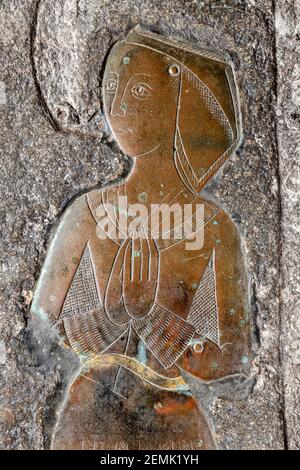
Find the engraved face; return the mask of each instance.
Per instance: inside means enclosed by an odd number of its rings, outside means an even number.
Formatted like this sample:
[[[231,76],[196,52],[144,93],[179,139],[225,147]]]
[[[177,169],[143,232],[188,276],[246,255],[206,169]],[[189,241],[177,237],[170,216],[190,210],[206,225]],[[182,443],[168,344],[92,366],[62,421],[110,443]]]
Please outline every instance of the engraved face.
[[[160,146],[172,146],[175,132],[180,72],[179,66],[163,55],[142,47],[125,44],[121,42],[115,46],[109,56],[105,71],[102,88],[105,115],[112,131],[122,151],[132,157],[141,156]]]

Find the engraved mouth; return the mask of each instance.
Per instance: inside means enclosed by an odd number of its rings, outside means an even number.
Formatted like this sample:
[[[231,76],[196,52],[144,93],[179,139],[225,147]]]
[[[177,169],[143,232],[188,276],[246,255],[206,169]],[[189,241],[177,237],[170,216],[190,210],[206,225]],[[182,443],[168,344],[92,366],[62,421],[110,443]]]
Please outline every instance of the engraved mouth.
[[[129,128],[123,128],[121,129],[117,129],[117,132],[119,132],[125,135],[132,134],[133,132],[133,130]]]

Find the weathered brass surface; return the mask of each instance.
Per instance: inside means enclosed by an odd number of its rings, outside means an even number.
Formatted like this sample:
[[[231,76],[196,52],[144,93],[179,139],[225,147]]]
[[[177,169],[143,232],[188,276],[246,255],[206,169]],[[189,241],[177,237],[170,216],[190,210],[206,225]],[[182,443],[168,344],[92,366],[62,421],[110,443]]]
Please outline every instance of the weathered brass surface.
[[[129,177],[117,184],[91,191],[77,198],[66,210],[53,237],[35,293],[32,308],[33,314],[45,316],[55,325],[65,345],[80,357],[81,367],[69,388],[59,414],[52,441],[52,449],[76,449],[86,448],[105,449],[123,448],[136,449],[213,449],[216,445],[208,421],[182,375],[182,369],[203,381],[215,380],[235,374],[249,374],[250,354],[246,278],[237,229],[227,214],[216,202],[205,198],[200,192],[237,148],[242,135],[236,87],[231,65],[222,55],[167,39],[136,28],[112,48],[106,63],[102,87],[104,111],[108,125],[120,149],[134,160]],[[169,237],[161,236],[155,239],[149,233],[135,227],[122,238],[118,232],[122,215],[119,202],[121,196],[126,197],[129,204],[140,204],[150,212],[153,204],[167,204],[190,205],[192,221],[201,204],[204,208],[204,245],[197,249],[187,249],[187,238],[175,236],[176,220],[171,224]],[[110,237],[102,237],[102,214],[99,207],[116,207],[115,234]],[[130,223],[130,213],[125,217]]]

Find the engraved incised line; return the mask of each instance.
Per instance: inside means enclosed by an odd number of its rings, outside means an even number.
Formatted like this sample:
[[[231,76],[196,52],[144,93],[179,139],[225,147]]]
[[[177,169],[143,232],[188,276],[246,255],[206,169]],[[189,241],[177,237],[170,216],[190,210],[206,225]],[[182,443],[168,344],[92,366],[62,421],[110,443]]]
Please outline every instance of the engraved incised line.
[[[238,143],[239,139],[236,139],[223,155],[220,156],[211,166],[201,178],[198,184],[203,187],[210,178],[223,164],[227,158],[231,155],[235,148]],[[194,72],[189,69],[180,61],[176,59],[177,62],[180,63],[184,70],[190,74],[196,82],[201,84],[207,91],[206,96],[212,98],[211,100],[208,98],[207,104],[215,102],[218,106],[220,108],[220,112],[223,113],[225,119],[224,124],[228,122],[228,129],[231,129],[232,134],[232,129],[227,117],[224,112],[218,100],[213,94],[199,78]],[[127,43],[132,45],[146,48],[167,57],[173,60],[173,57],[165,52],[159,51],[148,45],[132,42],[131,41]],[[197,194],[194,188],[192,188],[188,181],[183,180],[175,158],[175,165],[180,176],[184,183],[193,193]],[[177,108],[177,126],[178,124],[178,120],[180,105]],[[179,96],[181,96],[181,91],[182,85],[180,83]],[[234,107],[238,104],[234,101]],[[211,106],[211,110],[214,110],[213,106]],[[181,78],[180,82],[182,82],[182,73]],[[174,148],[176,148],[174,142]],[[223,61],[226,63],[228,61]]]
[[[85,352],[89,351],[94,354],[103,351],[105,344],[102,344],[99,336],[100,330],[96,327],[94,323],[90,323],[91,318],[94,322],[94,317],[90,315],[81,316],[77,315],[72,317],[72,321],[66,322],[66,330],[72,346],[75,351],[80,354],[82,349]],[[151,326],[151,320],[148,324],[149,316],[147,321],[148,327],[142,334],[142,323],[136,321],[132,324],[139,335],[145,340],[150,350],[154,347],[153,351],[154,355],[160,357],[163,346],[159,346],[158,337],[152,337],[149,344],[148,336],[151,330],[154,326],[159,324],[159,320],[154,317],[154,325]],[[169,362],[173,363],[176,359],[177,355],[175,358],[171,356],[171,350],[166,350],[161,357],[161,363],[165,368]],[[156,334],[162,335],[161,338],[168,342],[172,334],[167,332],[164,336],[164,328],[162,324]],[[104,333],[107,338],[108,335],[108,330],[111,325],[110,320],[105,331],[105,323],[102,316],[99,326],[101,325],[102,334]],[[177,318],[181,325],[188,325],[181,319],[170,312],[166,314],[173,320]],[[176,354],[179,355],[183,352],[185,346],[181,346]],[[177,337],[174,343],[174,347],[177,346],[180,341],[179,337]],[[154,308],[168,312],[163,307],[157,306]],[[119,327],[120,334],[124,334],[124,329]],[[79,349],[75,340],[81,344],[81,349]],[[185,340],[186,344],[189,340],[189,335]],[[180,335],[184,334],[181,327]],[[107,340],[106,346],[109,346],[109,340]],[[81,325],[77,321],[82,319]],[[72,323],[73,319],[75,323]]]
[[[123,303],[131,321],[127,322],[127,326],[114,325],[106,316],[101,304],[88,244],[87,244],[69,290],[61,313],[66,333],[72,348],[78,355],[85,354],[87,360],[91,354],[96,355],[104,351],[127,331],[130,333],[131,325],[140,338],[144,341],[147,348],[165,369],[175,363],[187,347],[195,332],[195,331],[220,346],[214,260],[214,251],[202,277],[186,321],[154,302],[152,309],[141,319],[134,319],[127,308],[124,295],[124,279],[122,289],[122,295]],[[128,243],[123,257],[121,270],[124,277],[124,263],[126,252],[131,243]],[[88,301],[84,298],[80,292],[88,293]],[[92,304],[88,304],[89,299],[94,299]],[[124,352],[125,356],[127,352],[127,345]],[[113,324],[115,331],[111,331]]]
[[[212,164],[201,178],[198,184],[202,186],[202,187],[209,181],[212,176],[223,164],[227,159],[229,157],[230,157],[236,147],[237,143],[238,143],[238,139],[236,139],[223,155],[222,155]]]
[[[105,209],[107,215],[111,224],[116,228],[118,232],[116,233],[121,233],[122,237],[125,239],[127,238],[127,234],[125,232],[121,231],[120,232],[120,228],[119,224],[116,225],[114,219],[111,218],[110,212],[107,208],[109,203],[108,200],[108,192],[109,190],[104,191],[106,192],[101,192],[101,196],[103,205]],[[119,187],[117,190],[118,196],[119,194]],[[116,220],[118,220],[117,216],[115,219]],[[106,197],[106,200],[104,200],[104,197]]]
[[[102,191],[98,191],[97,193],[92,195],[88,194],[86,196],[87,204],[90,212],[97,226],[99,223],[99,218],[97,215],[97,209],[100,205],[104,205],[102,198]],[[120,246],[120,241],[113,238],[109,238],[117,245]],[[96,206],[95,211],[92,207],[92,205],[95,200],[97,200],[96,202]]]
[[[204,205],[204,221],[199,228],[199,230],[203,229],[217,214],[219,211],[218,207],[214,205],[207,202]],[[163,251],[168,249],[182,242],[184,240],[175,240],[174,242],[171,240],[157,240],[157,244],[159,251]]]
[[[218,309],[216,287],[215,258],[215,250],[214,250],[205,270],[193,300],[193,302],[188,315],[187,321],[191,323],[195,328],[197,333],[198,333],[205,337],[220,347],[220,337],[218,313]]]
[[[198,194],[196,190],[195,190],[186,176],[184,170],[182,166],[182,162],[178,157],[178,153],[175,149],[174,154],[174,161],[175,167],[177,171],[178,175],[186,187],[190,192],[196,196],[198,196]],[[182,169],[183,170],[180,170],[180,166]]]
[[[182,86],[182,79],[183,81],[182,73],[180,73],[180,77],[178,89],[178,100],[177,104],[176,121],[174,137],[174,152],[173,154],[175,167],[179,176],[188,189],[194,194],[196,195],[195,189],[193,187],[190,183],[190,182],[187,177],[186,179],[182,178],[182,174],[179,170],[177,162],[178,158],[177,145],[177,130],[179,130],[179,126],[180,108],[181,104]]]
[[[104,298],[105,309],[111,319],[109,304],[109,290],[114,288],[114,286],[111,286],[111,283],[114,283],[114,279],[113,275],[119,262],[119,256],[123,253],[119,251],[124,250],[124,246],[126,249],[126,240],[121,245],[118,252],[116,254],[110,273],[108,281],[106,286]],[[120,288],[121,295],[119,303],[123,305],[125,310],[125,319],[123,315],[121,325],[127,325],[129,320],[128,313],[125,308],[124,303],[123,280],[124,272],[123,274],[124,262],[124,253],[122,263],[119,271],[119,282],[120,286],[116,286]],[[121,316],[121,312],[119,312],[119,316]]]
[[[119,74],[116,72],[109,72],[117,78],[115,79],[108,79],[106,83],[113,83],[108,81],[111,80],[113,80],[114,86],[111,90],[106,89],[107,92],[112,94],[113,96],[113,97],[110,109],[110,115],[112,115],[112,111],[114,108],[115,101],[116,97],[116,91],[118,86],[119,78]]]
[[[71,316],[80,312],[85,312],[96,309],[101,307],[100,296],[99,298],[97,286],[94,275],[94,267],[91,259],[89,243],[87,242],[82,255],[79,265],[75,274],[68,292],[65,299],[60,315],[62,319]]]
[[[158,144],[154,147],[147,151],[136,155],[132,155],[132,158],[135,158],[143,156],[147,156],[149,155],[160,147],[161,144],[160,143]]]
[[[131,93],[134,99],[139,100],[144,100],[150,97],[151,95],[151,91],[154,89],[145,83],[140,82],[136,84],[131,88]]]
[[[138,36],[147,38],[152,39],[163,44],[170,45],[171,47],[195,54],[203,57],[212,59],[222,63],[226,63],[228,62],[214,51],[208,51],[195,46],[190,46],[179,41],[178,42],[174,40],[167,38],[162,38],[155,34],[148,31],[141,31],[138,27],[133,30]],[[139,46],[139,43],[135,44]]]
[[[149,350],[165,369],[174,364],[182,354],[186,348],[194,334],[194,329],[192,325],[160,305],[155,303],[148,315],[139,320],[135,320],[132,324],[133,328],[138,335],[144,342]]]
[[[134,271],[135,255],[134,257],[135,251],[134,234],[133,235],[130,242],[129,242],[125,253],[124,260],[126,260],[126,257],[128,248],[131,249],[130,266],[130,280],[133,281],[134,277]],[[123,275],[125,276],[125,268],[124,271]],[[123,264],[124,266],[124,263]]]
[[[185,190],[182,190],[177,193],[170,198],[172,199],[167,199],[170,197],[174,190],[169,192],[166,196],[162,198],[156,206],[152,209],[148,218],[148,222],[150,220],[154,220],[154,217],[157,212],[161,210],[161,207],[163,207],[163,204],[166,200],[168,205],[171,208],[175,204],[171,204],[175,201],[185,192]],[[164,217],[162,217],[160,225],[161,227],[168,216],[167,212]],[[165,234],[170,233],[172,229],[168,230],[170,231],[166,231],[161,234],[162,236]],[[192,204],[195,199],[195,198],[191,201]],[[176,226],[175,226],[173,230],[174,230],[178,227]]]
[[[158,204],[151,208],[150,213],[148,217],[147,222],[153,218],[156,213],[159,209],[159,206],[167,200],[176,190],[176,188],[174,188],[166,195],[162,197],[163,198],[159,200]],[[171,200],[168,201],[168,204],[171,204],[174,199],[179,193],[178,193],[173,196],[172,196]]]
[[[140,231],[138,230],[139,237],[140,249],[140,268],[139,277],[139,281],[142,281],[143,266],[144,258],[143,248],[142,243]],[[148,281],[150,280],[149,277],[149,269],[148,272]],[[150,257],[149,255],[148,260]],[[149,246],[148,247],[149,249]]]
[[[209,167],[202,177],[198,180],[198,186],[197,190],[200,191],[205,185],[207,181],[209,181],[212,176],[223,164],[232,153],[236,147],[238,142],[237,138],[230,147]],[[185,165],[185,158],[179,159],[180,151],[180,146],[178,146],[174,154],[175,166],[180,177],[184,183],[187,187],[193,194],[198,195],[198,192],[192,187],[184,169],[184,164],[186,169],[188,164]],[[182,173],[178,166],[178,161],[183,171]]]
[[[193,170],[192,166],[191,166],[187,155],[185,151],[181,136],[179,125],[176,130],[175,138],[176,158],[178,158],[185,175],[187,181],[189,181],[189,177],[191,178],[195,186],[199,183],[199,182]],[[195,191],[194,187],[192,184],[190,186],[192,189],[193,194]],[[179,146],[178,143],[178,137],[179,139]],[[189,173],[187,176],[187,172]]]
[[[214,95],[202,81],[192,72],[189,69],[185,68],[184,72],[187,77],[189,82],[200,91],[201,96],[211,114],[219,121],[226,131],[228,137],[231,141],[233,137],[232,129],[228,119],[223,110],[220,104]]]
[[[197,179],[184,148],[180,132],[179,118],[180,112],[179,114],[182,91],[182,74],[181,74],[179,90],[179,96],[177,109],[176,128],[174,139],[174,148],[175,150],[174,155],[175,165],[180,177],[184,183],[192,193],[196,194],[195,187],[205,180],[206,174],[212,174],[212,171],[208,172],[208,171],[199,179]],[[232,141],[233,134],[231,126],[220,104],[216,98],[193,72],[185,67],[184,72],[188,77],[189,81],[199,89],[206,105],[210,111],[219,121],[225,129],[227,134]],[[236,143],[235,141],[226,152],[218,158],[210,168],[215,170],[219,164],[219,167],[228,155],[230,155]],[[178,160],[184,173],[183,176],[178,166]],[[194,182],[194,186],[190,183],[189,176]]]
[[[194,234],[202,228],[205,227],[210,219],[217,214],[219,209],[215,206],[207,202],[204,204],[205,208],[204,213],[205,217],[204,224],[196,214],[201,214],[199,207],[190,215],[185,215],[183,223],[178,223],[171,227],[167,228],[163,231],[160,230],[168,216],[167,212],[162,210],[163,204],[167,204],[172,207],[181,197],[185,196],[184,203],[192,204],[197,201],[198,196],[194,195],[192,200],[188,199],[185,195],[186,190],[182,190],[176,193],[176,187],[171,191],[167,195],[162,197],[158,204],[154,204],[151,208],[150,213],[144,223],[141,219],[139,224],[130,235],[136,239],[152,237],[152,232],[149,227],[149,223],[155,222],[155,234],[159,229],[160,238],[155,239],[156,248],[160,251],[170,247],[186,239],[184,227],[191,224],[190,230]],[[97,195],[88,196],[88,205],[91,212],[96,223],[100,223],[97,214],[97,209],[95,210],[92,205],[97,206],[103,204],[104,208],[113,203],[113,199],[108,199],[109,195],[107,191],[103,190]],[[111,223],[115,228],[116,232],[121,233],[124,240],[130,236],[121,231],[118,222],[118,217],[115,221],[110,215],[110,211],[108,209],[106,213]],[[119,246],[122,244],[117,240],[107,233],[111,240]],[[157,215],[158,211],[161,211],[162,218],[158,220],[154,219]],[[178,237],[180,229],[182,232],[182,236]],[[159,226],[156,227],[157,222],[159,222]],[[90,203],[96,201],[92,204]]]
[[[102,309],[95,313],[91,312],[81,315],[79,314],[69,318],[65,319],[64,324],[66,334],[72,349],[82,358],[83,362],[93,356],[104,352],[120,339],[126,333],[126,328],[118,327],[118,332],[116,327],[106,316],[105,312]]]
[[[213,113],[213,103],[215,102],[224,116],[224,120],[228,121],[228,126],[231,127],[222,107],[217,99],[214,95],[195,73],[179,60],[176,57],[176,62],[180,64],[182,68],[182,72],[188,75],[195,86],[197,83],[200,91],[201,89],[203,98],[209,110],[210,108]],[[169,54],[165,52],[160,51],[150,46],[142,44],[129,42],[129,44],[145,48],[174,60],[174,58]],[[181,91],[182,85],[180,88],[180,97],[181,95]],[[182,73],[180,74],[182,77]]]
[[[151,272],[151,253],[150,244],[148,238],[146,240],[147,243],[149,256],[148,257],[148,280],[150,283],[152,273]],[[160,262],[159,253],[158,255],[158,261],[160,267]],[[159,272],[158,274],[158,279],[159,277]]]
[[[241,119],[239,111],[238,113],[239,106],[239,102],[236,90],[236,87],[234,86],[231,68],[230,67],[226,67],[225,72],[228,84],[230,89],[230,93],[232,98],[234,111],[235,119],[235,127],[237,135],[237,136],[241,138],[241,132],[242,134],[241,125]]]
[[[119,76],[118,73],[114,72],[108,72],[112,75],[116,75],[116,79],[111,78],[106,80],[105,85],[105,89],[107,93],[111,93],[113,94],[116,92],[118,83]]]
[[[213,439],[206,428],[205,410],[198,406],[184,378],[191,373],[202,382],[245,367],[243,352],[248,352],[247,332],[240,323],[240,315],[227,317],[228,309],[233,305],[238,313],[244,308],[242,261],[238,240],[225,211],[207,230],[206,225],[221,211],[214,203],[199,194],[209,180],[236,148],[242,133],[238,98],[231,62],[214,53],[135,29],[114,47],[108,58],[102,87],[103,129],[109,129],[120,151],[131,157],[147,156],[130,164],[130,173],[116,184],[92,191],[69,209],[50,250],[40,283],[36,309],[59,318],[66,333],[62,338],[79,357],[81,369],[68,389],[52,443],[57,448],[62,444],[96,448],[97,436],[105,448],[139,446],[139,433],[143,444],[149,447],[150,432],[154,435],[153,442],[161,441],[162,448],[178,448],[177,436],[185,432],[189,447],[207,447]],[[190,239],[200,230],[208,237],[194,257],[188,253],[189,248],[174,245]],[[185,218],[177,218],[173,209],[168,214],[162,210],[165,203],[179,205]],[[159,232],[157,239],[152,230],[152,216],[157,216]],[[112,422],[99,427],[103,414]],[[178,235],[186,223],[192,230]],[[122,402],[128,393],[133,392],[129,403]],[[193,441],[200,431],[204,441]],[[199,219],[199,204],[205,215]],[[127,204],[119,202],[123,194]],[[221,241],[213,239],[223,233]],[[151,75],[137,72],[150,71]]]
[[[145,77],[150,78],[151,76],[152,75],[141,73],[143,74],[136,74],[131,77],[130,77],[125,86],[121,96],[121,102],[122,104],[127,90],[129,86],[135,78],[136,81],[137,77]],[[152,88],[147,84],[145,84],[148,88],[152,90]],[[132,93],[131,93],[134,98],[136,98]],[[134,86],[137,84],[133,85]],[[131,89],[132,90],[133,86]]]
[[[127,332],[127,337],[125,346],[124,350],[123,355],[126,356],[128,351],[131,338],[131,333],[132,335],[131,329],[131,325],[130,323]],[[120,374],[123,366],[121,365],[119,365],[115,378],[113,385],[113,391],[117,391],[117,385]]]

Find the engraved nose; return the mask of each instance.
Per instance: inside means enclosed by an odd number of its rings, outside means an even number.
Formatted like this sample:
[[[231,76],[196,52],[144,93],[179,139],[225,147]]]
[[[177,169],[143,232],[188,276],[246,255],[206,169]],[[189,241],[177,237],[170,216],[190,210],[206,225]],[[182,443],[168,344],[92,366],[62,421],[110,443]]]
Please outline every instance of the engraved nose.
[[[125,116],[127,107],[125,103],[121,100],[116,97],[115,98],[112,102],[110,113],[111,116],[114,117],[123,117]]]

